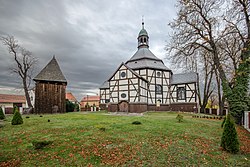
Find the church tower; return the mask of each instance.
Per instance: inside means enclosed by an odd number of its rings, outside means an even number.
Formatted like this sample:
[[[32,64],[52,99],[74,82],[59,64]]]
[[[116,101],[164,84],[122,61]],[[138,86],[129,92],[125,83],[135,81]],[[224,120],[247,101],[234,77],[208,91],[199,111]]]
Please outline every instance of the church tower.
[[[138,49],[143,48],[149,48],[149,37],[147,32],[144,28],[144,21],[142,21],[142,27],[141,32],[140,30],[137,40],[138,38]]]
[[[55,55],[52,59],[41,71],[33,80],[36,82],[35,93],[35,113],[37,114],[52,113],[50,114],[57,113],[65,113],[66,111],[66,98],[65,100],[66,88],[67,82],[63,74],[55,57]]]

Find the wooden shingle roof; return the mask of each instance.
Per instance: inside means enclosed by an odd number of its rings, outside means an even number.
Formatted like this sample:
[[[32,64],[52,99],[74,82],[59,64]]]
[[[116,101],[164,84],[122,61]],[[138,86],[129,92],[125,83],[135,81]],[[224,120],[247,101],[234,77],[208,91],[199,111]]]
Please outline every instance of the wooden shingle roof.
[[[33,80],[36,81],[47,81],[60,82],[67,83],[67,81],[61,70],[59,65],[54,55],[52,59],[48,64],[47,64]]]

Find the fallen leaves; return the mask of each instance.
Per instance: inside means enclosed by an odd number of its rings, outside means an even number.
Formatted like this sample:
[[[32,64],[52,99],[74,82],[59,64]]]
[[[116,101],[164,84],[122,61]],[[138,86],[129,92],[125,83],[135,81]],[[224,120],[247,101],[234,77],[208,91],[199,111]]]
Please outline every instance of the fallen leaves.
[[[241,127],[237,126],[236,129],[237,129],[238,137],[240,141],[240,149],[243,153],[248,154],[250,153],[250,132],[249,132],[245,129],[244,129]]]

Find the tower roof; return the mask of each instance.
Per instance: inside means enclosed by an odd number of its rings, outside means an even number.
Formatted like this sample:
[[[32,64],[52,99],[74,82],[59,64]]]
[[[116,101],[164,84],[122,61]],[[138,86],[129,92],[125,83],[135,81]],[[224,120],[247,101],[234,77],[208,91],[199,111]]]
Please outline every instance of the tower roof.
[[[141,36],[146,35],[144,36],[148,36],[148,34],[146,30],[144,28],[144,22],[142,18],[142,28],[140,32],[139,33],[138,38]]]
[[[148,35],[147,31],[143,28],[142,27],[141,31],[140,31],[138,36],[142,36],[143,35],[148,36]]]
[[[47,81],[60,82],[67,83],[67,81],[61,70],[59,65],[54,55],[52,59],[48,64],[47,64],[33,80],[36,81]]]
[[[171,71],[170,69],[165,66],[162,60],[157,57],[149,50],[148,39],[149,38],[148,35],[147,31],[144,28],[144,22],[142,22],[142,28],[139,33],[138,40],[138,49],[136,52],[126,63],[127,66],[134,70],[135,69],[142,69],[144,68],[157,69],[169,71]]]

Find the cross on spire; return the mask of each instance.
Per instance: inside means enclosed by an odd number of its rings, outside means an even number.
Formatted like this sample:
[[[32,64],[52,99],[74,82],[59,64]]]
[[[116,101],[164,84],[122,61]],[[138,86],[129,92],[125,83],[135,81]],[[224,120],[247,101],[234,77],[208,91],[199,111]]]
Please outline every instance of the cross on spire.
[[[142,29],[144,29],[144,15],[142,15]]]

